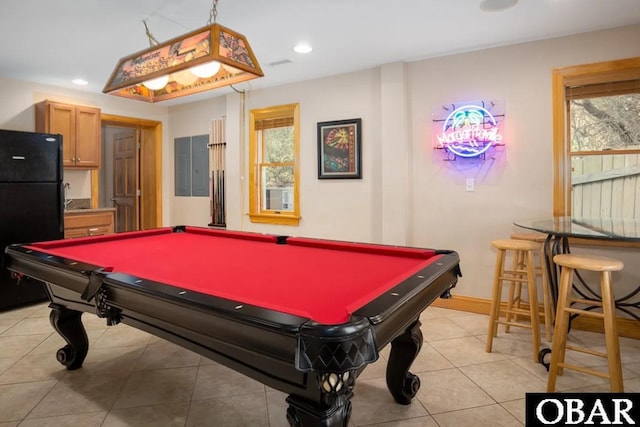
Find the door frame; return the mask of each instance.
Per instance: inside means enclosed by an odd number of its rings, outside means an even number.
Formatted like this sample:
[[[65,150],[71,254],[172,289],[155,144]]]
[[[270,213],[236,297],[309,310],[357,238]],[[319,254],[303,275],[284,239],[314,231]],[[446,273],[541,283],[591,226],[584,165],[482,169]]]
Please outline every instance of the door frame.
[[[137,118],[107,114],[102,113],[101,118],[101,126],[115,126],[133,128],[141,131],[140,176],[140,187],[141,191],[140,204],[140,229],[158,228],[162,226],[162,122]],[[95,208],[99,207],[99,171],[95,168],[91,173],[92,192],[91,206]]]

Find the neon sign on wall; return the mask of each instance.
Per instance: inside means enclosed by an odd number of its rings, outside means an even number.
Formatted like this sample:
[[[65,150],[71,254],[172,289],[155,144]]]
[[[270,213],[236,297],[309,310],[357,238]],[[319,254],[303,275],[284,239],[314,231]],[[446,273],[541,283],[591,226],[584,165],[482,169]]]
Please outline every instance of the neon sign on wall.
[[[497,121],[493,114],[487,109],[478,105],[472,105],[468,104],[453,109],[443,122],[441,130],[437,136],[438,144],[438,148],[442,148],[456,156],[468,158],[482,156],[494,145],[501,144],[502,140],[502,135]]]

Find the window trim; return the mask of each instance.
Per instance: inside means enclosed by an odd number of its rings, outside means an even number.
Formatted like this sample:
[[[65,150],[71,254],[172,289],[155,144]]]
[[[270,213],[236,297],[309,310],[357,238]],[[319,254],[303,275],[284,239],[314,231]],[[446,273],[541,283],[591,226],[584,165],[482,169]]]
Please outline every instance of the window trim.
[[[566,91],[567,87],[631,80],[640,78],[640,57],[581,65],[555,68],[552,71],[552,100],[553,122],[552,127],[554,167],[553,216],[563,216],[571,214],[570,180],[571,162],[569,139],[569,127],[566,120]]]
[[[300,218],[300,206],[299,189],[300,185],[299,172],[299,148],[300,144],[299,113],[299,104],[295,103],[259,109],[250,110],[249,138],[249,216],[252,223],[262,223],[298,226]],[[268,119],[275,119],[283,117],[293,117],[294,159],[294,171],[293,210],[276,213],[272,211],[264,212],[260,211],[261,184],[258,169],[260,163],[258,146],[259,142],[256,133],[256,121]]]

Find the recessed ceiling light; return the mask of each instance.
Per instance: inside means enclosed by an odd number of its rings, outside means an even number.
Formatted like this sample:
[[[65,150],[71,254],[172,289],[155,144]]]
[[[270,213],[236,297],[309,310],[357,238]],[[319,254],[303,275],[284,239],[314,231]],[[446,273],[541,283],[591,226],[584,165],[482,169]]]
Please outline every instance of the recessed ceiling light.
[[[483,0],[480,5],[480,9],[487,12],[503,11],[509,9],[517,4],[518,0]]]
[[[77,79],[73,79],[72,82],[73,83],[80,86],[84,86],[88,85],[88,82],[86,80],[79,78],[75,78]]]
[[[309,53],[313,50],[310,44],[309,44],[305,42],[301,42],[297,44],[296,44],[293,49],[296,53],[304,54]]]

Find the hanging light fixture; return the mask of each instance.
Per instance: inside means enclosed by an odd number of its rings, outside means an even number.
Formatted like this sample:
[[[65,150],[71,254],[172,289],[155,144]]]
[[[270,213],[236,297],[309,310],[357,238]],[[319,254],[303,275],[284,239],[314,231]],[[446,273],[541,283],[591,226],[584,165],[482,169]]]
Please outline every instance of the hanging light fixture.
[[[238,83],[264,76],[247,40],[243,35],[216,23],[218,0],[214,0],[207,26],[159,44],[144,23],[150,46],[149,48],[120,59],[104,89],[103,93],[149,102],[155,102],[172,99]]]

